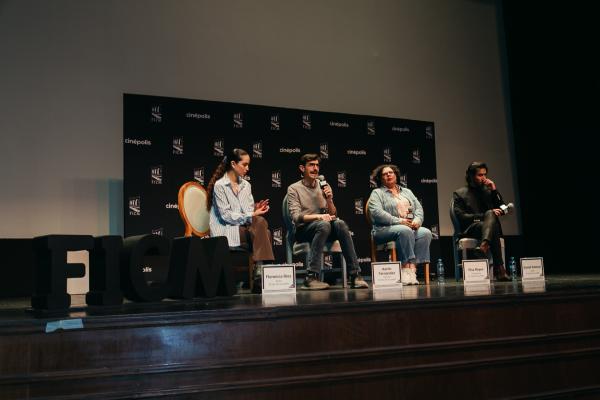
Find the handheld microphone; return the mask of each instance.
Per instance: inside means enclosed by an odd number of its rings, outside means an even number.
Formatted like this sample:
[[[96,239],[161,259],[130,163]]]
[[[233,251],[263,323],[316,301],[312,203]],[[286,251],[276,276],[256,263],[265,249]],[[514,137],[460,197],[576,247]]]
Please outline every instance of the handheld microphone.
[[[317,179],[318,182],[321,189],[322,189],[324,197],[327,199],[327,197],[324,192],[324,188],[329,185],[328,184],[325,179],[323,175],[319,175]]]
[[[504,215],[512,213],[514,210],[514,204],[511,202],[507,204],[501,204],[499,207],[502,211]]]
[[[504,215],[511,214],[514,210],[515,205],[511,202],[507,204],[506,205],[502,197],[498,191],[496,189],[495,194],[497,200],[500,205],[498,206],[502,211]]]
[[[322,190],[326,186],[328,186],[328,184],[325,179],[323,175],[319,175],[317,179]]]

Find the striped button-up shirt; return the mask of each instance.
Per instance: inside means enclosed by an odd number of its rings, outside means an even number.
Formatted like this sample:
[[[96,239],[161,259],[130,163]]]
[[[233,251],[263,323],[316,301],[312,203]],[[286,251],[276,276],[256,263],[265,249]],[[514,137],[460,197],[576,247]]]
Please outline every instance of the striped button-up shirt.
[[[384,186],[373,190],[368,201],[368,209],[373,225],[374,230],[384,226],[400,224],[402,220],[399,214],[397,205],[399,200],[392,194],[392,191]],[[414,217],[413,221],[421,225],[424,219],[424,212],[420,203],[411,190],[402,187],[398,185],[398,189],[401,196],[409,202],[414,211]]]
[[[211,236],[226,236],[230,247],[235,247],[240,246],[239,226],[251,223],[254,210],[254,200],[251,191],[251,187],[250,183],[239,177],[239,190],[236,195],[233,190],[229,178],[226,173],[223,177],[216,181],[213,190],[213,201],[210,214],[210,223]]]

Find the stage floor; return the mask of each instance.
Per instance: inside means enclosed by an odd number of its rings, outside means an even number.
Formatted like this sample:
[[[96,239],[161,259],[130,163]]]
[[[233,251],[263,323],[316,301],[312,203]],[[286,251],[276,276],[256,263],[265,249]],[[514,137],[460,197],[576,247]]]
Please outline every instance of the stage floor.
[[[463,399],[502,398],[600,398],[600,380],[596,371],[600,361],[600,275],[552,275],[542,284],[524,285],[521,281],[492,283],[489,287],[468,287],[453,281],[385,290],[356,290],[334,287],[329,290],[312,292],[300,290],[292,295],[255,295],[245,291],[233,297],[137,303],[126,302],[118,306],[85,306],[83,295],[73,296],[71,309],[60,312],[32,311],[29,298],[0,300],[0,352],[3,361],[0,370],[0,391],[2,399],[63,399],[84,398],[103,399],[143,398],[156,399],[282,399],[300,400],[308,398],[459,398]],[[498,386],[489,382],[511,382]]]
[[[308,291],[299,289],[295,294],[276,294],[264,295],[252,294],[247,290],[240,290],[238,294],[232,297],[220,297],[208,299],[179,300],[165,299],[161,302],[147,303],[133,303],[126,300],[119,306],[86,306],[84,295],[72,295],[72,305],[68,311],[36,311],[31,309],[29,298],[0,299],[0,326],[16,320],[51,319],[56,317],[81,318],[98,316],[151,314],[173,312],[204,312],[233,311],[267,309],[273,307],[298,307],[339,306],[372,302],[402,302],[413,306],[415,302],[442,303],[468,302],[472,299],[478,299],[477,303],[486,299],[518,301],[533,296],[551,296],[600,292],[600,275],[595,275],[559,275],[547,276],[545,282],[533,282],[524,284],[521,280],[510,282],[492,282],[490,286],[466,286],[461,282],[456,282],[452,279],[440,284],[434,281],[429,285],[405,286],[401,289],[345,289],[338,285],[322,291]]]

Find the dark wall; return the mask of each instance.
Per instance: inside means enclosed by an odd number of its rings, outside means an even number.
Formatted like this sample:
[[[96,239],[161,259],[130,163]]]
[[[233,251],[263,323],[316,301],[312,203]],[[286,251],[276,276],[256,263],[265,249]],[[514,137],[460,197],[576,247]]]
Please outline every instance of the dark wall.
[[[526,253],[544,255],[546,269],[550,272],[595,272],[594,253],[594,240],[598,206],[594,201],[596,187],[595,144],[598,126],[593,114],[598,112],[598,69],[591,60],[598,47],[592,43],[598,36],[595,22],[586,20],[593,14],[590,9],[558,3],[540,3],[536,6],[524,2],[503,1],[503,11],[510,87],[513,130],[523,226],[524,245]]]
[[[321,172],[333,189],[338,214],[349,225],[363,272],[368,273],[371,261],[369,240],[370,232],[364,214],[364,207],[376,183],[369,178],[376,165],[394,162],[400,169],[399,182],[412,190],[422,204],[425,214],[424,226],[432,231],[434,239],[439,238],[439,218],[437,206],[436,145],[433,122],[221,102],[124,94],[124,180],[125,236],[153,233],[170,238],[184,235],[184,227],[177,209],[177,194],[181,185],[192,180],[206,186],[225,153],[237,147],[247,150],[252,160],[247,178],[251,182],[254,200],[270,199],[270,212],[265,215],[272,233],[275,257],[279,263],[285,260],[284,224],[282,218],[282,202],[288,186],[300,180],[298,163],[301,153],[316,153],[322,156]],[[438,257],[440,244],[435,239],[431,245],[433,258]]]

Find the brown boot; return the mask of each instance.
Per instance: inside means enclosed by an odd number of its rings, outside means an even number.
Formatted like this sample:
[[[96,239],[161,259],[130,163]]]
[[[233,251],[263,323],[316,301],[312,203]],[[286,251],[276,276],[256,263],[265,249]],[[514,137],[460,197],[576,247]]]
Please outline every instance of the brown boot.
[[[501,265],[496,265],[494,266],[494,270],[497,282],[498,281],[511,281],[511,279],[508,275],[504,265],[500,264]]]

